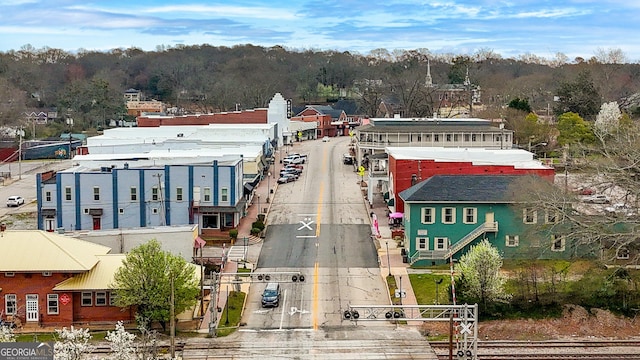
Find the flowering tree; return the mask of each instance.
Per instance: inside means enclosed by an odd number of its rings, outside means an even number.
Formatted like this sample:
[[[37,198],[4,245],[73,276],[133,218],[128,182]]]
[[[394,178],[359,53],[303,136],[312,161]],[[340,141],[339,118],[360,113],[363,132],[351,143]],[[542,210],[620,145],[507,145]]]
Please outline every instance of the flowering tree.
[[[601,105],[600,111],[596,117],[594,125],[594,132],[597,137],[602,141],[606,135],[610,135],[614,131],[618,129],[620,121],[622,114],[616,101],[613,102],[605,103]]]
[[[115,360],[131,360],[136,359],[136,350],[134,342],[136,335],[127,332],[124,327],[122,321],[116,322],[115,331],[111,332],[107,332],[107,336],[105,338],[110,344],[111,352],[112,350],[111,358]]]
[[[492,246],[488,240],[484,239],[479,244],[472,246],[470,250],[462,256],[459,262],[458,267],[462,276],[461,283],[462,294],[468,299],[477,301],[486,308],[488,303],[506,299],[507,297],[504,290],[505,279],[500,272],[503,262],[501,256],[496,248]]]
[[[77,360],[82,359],[84,355],[89,353],[93,350],[93,346],[89,344],[89,341],[92,337],[88,329],[81,329],[83,328],[75,329],[72,325],[70,329],[64,328],[62,330],[56,329],[57,338],[58,338],[54,345],[54,359],[59,360]]]
[[[0,342],[15,342],[16,340],[13,330],[10,326],[0,326]]]

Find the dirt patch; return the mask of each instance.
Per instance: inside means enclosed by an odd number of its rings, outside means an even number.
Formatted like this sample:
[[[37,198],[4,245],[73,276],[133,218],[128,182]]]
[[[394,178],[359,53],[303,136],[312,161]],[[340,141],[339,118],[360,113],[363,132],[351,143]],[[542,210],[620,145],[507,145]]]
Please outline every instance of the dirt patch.
[[[582,307],[573,305],[565,305],[562,318],[542,320],[498,320],[482,322],[478,328],[479,339],[486,340],[529,340],[533,341],[579,339],[589,338],[612,339],[631,339],[640,337],[640,320],[636,318],[626,318],[615,315],[606,310],[596,309],[589,311]],[[423,330],[426,335],[435,337],[448,335],[449,323],[424,323]]]

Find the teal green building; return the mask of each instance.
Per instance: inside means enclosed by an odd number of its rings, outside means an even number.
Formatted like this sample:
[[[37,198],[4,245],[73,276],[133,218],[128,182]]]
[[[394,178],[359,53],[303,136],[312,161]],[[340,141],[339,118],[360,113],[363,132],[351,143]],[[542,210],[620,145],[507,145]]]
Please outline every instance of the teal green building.
[[[569,236],[570,230],[562,230],[563,226],[551,226],[560,224],[562,214],[557,211],[528,208],[514,202],[515,182],[523,176],[516,175],[436,175],[401,192],[399,196],[405,203],[404,223],[405,231],[404,245],[407,255],[407,261],[413,266],[431,266],[446,263],[451,259],[455,262],[472,246],[486,238],[499,250],[504,259],[564,259],[592,256],[594,252],[589,248],[579,245]]]

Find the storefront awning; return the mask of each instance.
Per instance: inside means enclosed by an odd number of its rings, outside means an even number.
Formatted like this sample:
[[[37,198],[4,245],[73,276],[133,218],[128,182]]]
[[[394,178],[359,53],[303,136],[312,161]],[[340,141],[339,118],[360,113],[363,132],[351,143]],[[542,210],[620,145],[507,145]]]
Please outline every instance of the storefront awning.
[[[249,183],[245,183],[244,186],[244,195],[248,195],[251,194],[254,188],[254,186]]]
[[[41,215],[47,217],[51,217],[56,215],[56,209],[41,209]]]
[[[201,238],[199,236],[195,238],[194,243],[194,248],[199,249],[197,248],[202,248],[206,245],[206,241]]]

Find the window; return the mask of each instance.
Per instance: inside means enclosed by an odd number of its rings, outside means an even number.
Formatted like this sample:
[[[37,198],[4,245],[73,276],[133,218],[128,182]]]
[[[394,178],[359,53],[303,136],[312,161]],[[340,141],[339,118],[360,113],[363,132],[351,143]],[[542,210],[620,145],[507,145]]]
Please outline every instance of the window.
[[[428,238],[421,237],[416,239],[417,248],[420,250],[428,250]]]
[[[422,212],[421,217],[423,225],[424,224],[431,224],[435,223],[435,219],[434,216],[435,212],[435,208],[422,208]]]
[[[468,134],[464,134],[464,140],[465,142],[469,142],[470,140],[470,135]]]
[[[47,297],[47,313],[50,314],[58,314],[59,312],[58,294],[48,294]]]
[[[52,276],[52,272],[51,272],[45,271],[47,272],[43,272],[42,274],[44,277],[48,277]]]
[[[458,134],[454,134],[454,142],[458,142],[460,137],[460,135]]]
[[[116,306],[116,304],[117,294],[114,292],[110,292],[109,295],[109,306]]]
[[[527,224],[533,224],[537,223],[537,211],[533,209],[523,209],[523,222]]]
[[[451,142],[452,140],[452,134],[446,134],[446,142]]]
[[[546,210],[545,221],[545,223],[550,224],[554,224],[558,222],[558,211],[554,210]]]
[[[464,219],[463,223],[468,224],[473,224],[477,223],[477,209],[475,208],[464,208]]]
[[[224,213],[222,214],[223,222],[223,226],[228,228],[230,227],[234,227],[234,214],[232,213]]]
[[[152,209],[152,214],[158,214],[158,208],[152,208],[151,211]]]
[[[133,201],[137,201],[137,187],[133,186],[131,186],[130,189],[130,200]]]
[[[449,242],[447,237],[436,237],[435,239],[434,237],[435,246],[435,250],[447,250],[449,247]]]
[[[120,215],[124,214],[124,208],[119,208],[119,213]]]
[[[159,194],[158,187],[154,186],[151,190],[152,194],[152,201],[158,201],[159,197]]]
[[[45,194],[45,201],[49,202],[52,201],[51,192],[52,191],[46,191]]]
[[[93,190],[93,195],[94,201],[99,201],[100,199],[100,188],[98,187],[94,187]]]
[[[456,216],[455,212],[456,208],[447,207],[442,209],[442,222],[445,224],[454,224],[455,222],[455,216]]]
[[[95,305],[98,306],[106,306],[107,304],[107,293],[105,292],[96,292],[95,295]]]
[[[505,245],[508,247],[517,247],[519,244],[519,236],[517,235],[506,235],[505,238]]]
[[[202,200],[205,202],[210,202],[211,200],[211,188],[205,187],[203,190],[204,199]]]
[[[5,277],[14,277],[15,275],[15,273],[13,272],[5,272]]]
[[[65,186],[65,199],[66,201],[70,201],[72,200],[71,191],[71,187],[67,186],[66,188]]]
[[[177,187],[176,190],[176,200],[179,201],[183,201],[183,188],[181,187]]]
[[[439,134],[434,134],[433,137],[434,138],[434,142],[438,142],[440,141],[439,138]]]
[[[81,305],[84,306],[91,306],[93,305],[92,294],[91,292],[82,292],[81,295]]]
[[[563,236],[555,235],[551,235],[551,250],[557,252],[561,252],[565,251],[565,237]]]
[[[223,202],[227,202],[228,200],[228,188],[223,187],[222,189],[221,187],[221,201]]]
[[[5,314],[10,315],[14,315],[16,314],[16,310],[17,296],[16,294],[6,294],[5,297]]]
[[[472,142],[476,142],[477,138],[476,134],[472,134],[471,136],[472,138]]]

